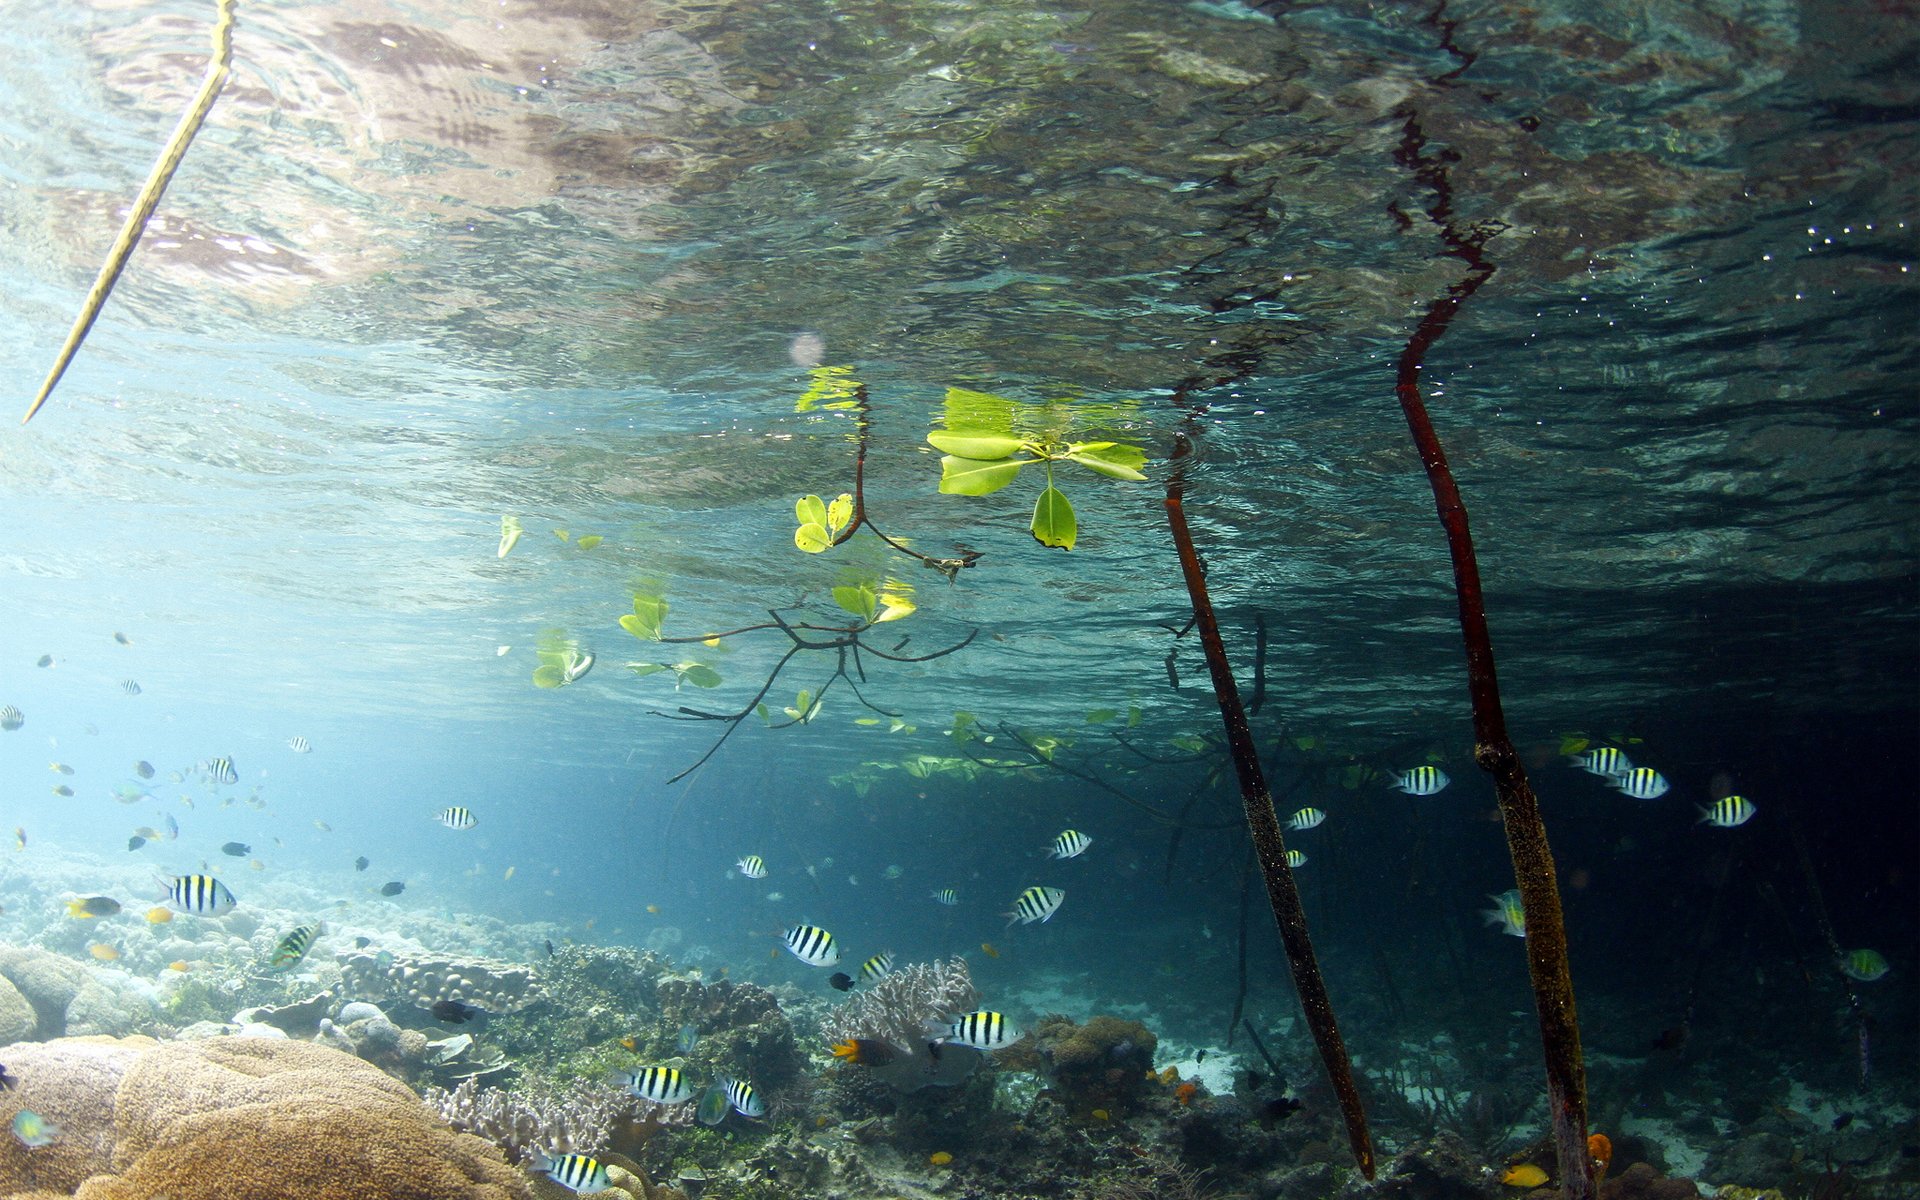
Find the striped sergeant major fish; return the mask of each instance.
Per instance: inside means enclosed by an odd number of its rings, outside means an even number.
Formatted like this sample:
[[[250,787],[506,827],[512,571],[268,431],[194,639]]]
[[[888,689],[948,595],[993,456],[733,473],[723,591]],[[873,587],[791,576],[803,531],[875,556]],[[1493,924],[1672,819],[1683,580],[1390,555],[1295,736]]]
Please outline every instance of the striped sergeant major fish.
[[[1016,900],[1014,908],[1009,914],[1009,925],[1016,923],[1026,924],[1036,922],[1046,923],[1062,905],[1065,893],[1063,889],[1036,885],[1025,889]]]
[[[1019,1040],[1023,1035],[1000,1013],[988,1010],[976,1010],[957,1019],[935,1038],[934,1045],[951,1044],[965,1046],[982,1051],[992,1051],[1004,1048]],[[935,1032],[943,1028],[935,1026]]]
[[[799,924],[786,931],[783,940],[786,946],[797,958],[811,966],[819,967],[837,964],[840,960],[840,951],[831,933],[820,927],[807,924]]]
[[[591,1155],[578,1153],[555,1156],[537,1147],[531,1164],[534,1170],[546,1174],[550,1179],[576,1193],[603,1191],[610,1187],[610,1179],[606,1167]]]
[[[1289,849],[1286,853],[1286,861],[1290,869],[1304,866],[1308,860],[1308,856],[1302,851],[1295,849]]]
[[[1614,747],[1597,747],[1584,753],[1568,755],[1569,763],[1597,776],[1613,778],[1623,775],[1634,768],[1626,754]]]
[[[1731,828],[1745,823],[1757,814],[1757,806],[1741,795],[1728,795],[1708,806],[1698,808],[1701,815],[1699,822],[1722,828]]]
[[[312,749],[311,741],[303,735],[295,735],[288,740],[288,746],[294,753],[303,754],[310,753]]]
[[[323,926],[317,923],[298,927],[283,937],[277,945],[269,960],[269,969],[280,970],[290,968],[302,960],[323,931]]]
[[[721,1080],[721,1086],[729,1104],[733,1110],[748,1118],[761,1118],[766,1111],[764,1101],[748,1081],[729,1079]]]
[[[648,1066],[619,1073],[618,1082],[635,1096],[659,1104],[677,1105],[692,1100],[697,1092],[680,1069],[662,1066]]]
[[[227,887],[214,877],[203,873],[169,877],[165,882],[165,889],[160,898],[169,902],[176,911],[198,916],[219,916],[231,911],[236,905],[235,897]]]
[[[767,869],[763,858],[756,854],[749,854],[744,856],[736,862],[735,869],[743,876],[750,879],[761,879],[767,875]]]
[[[1049,857],[1062,860],[1079,856],[1089,848],[1093,840],[1090,836],[1073,829],[1068,829],[1059,834],[1051,843]]]
[[[860,969],[862,979],[869,982],[876,981],[890,974],[895,969],[895,961],[891,952],[882,952],[871,957],[863,962]]]
[[[138,682],[130,678],[122,681],[121,687],[128,696],[139,696],[142,692],[142,688]]]
[[[1611,780],[1609,785],[1635,799],[1648,800],[1655,799],[1665,794],[1670,788],[1670,784],[1657,770],[1647,767],[1636,767]]]
[[[1314,807],[1305,807],[1295,812],[1286,822],[1287,828],[1296,831],[1308,830],[1317,827],[1326,820],[1325,812]]]
[[[957,906],[959,902],[959,897],[956,889],[949,887],[933,891],[930,895],[935,902],[945,906]]]
[[[219,756],[202,763],[202,769],[211,782],[222,785],[232,785],[238,783],[238,775],[233,760],[226,756]]]
[[[24,725],[24,715],[18,707],[11,704],[0,706],[0,730],[11,731],[17,730]]]
[[[1431,796],[1444,789],[1450,781],[1446,773],[1439,768],[1429,764],[1416,767],[1396,775],[1391,787],[1414,796]]]
[[[477,820],[468,808],[463,806],[451,806],[435,814],[434,820],[450,829],[459,830],[471,829],[477,824]]]

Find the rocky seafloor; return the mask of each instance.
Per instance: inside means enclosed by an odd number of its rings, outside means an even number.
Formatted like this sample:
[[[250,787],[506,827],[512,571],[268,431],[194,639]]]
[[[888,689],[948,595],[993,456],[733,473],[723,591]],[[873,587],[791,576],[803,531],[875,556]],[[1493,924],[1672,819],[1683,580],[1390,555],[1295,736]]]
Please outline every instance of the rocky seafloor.
[[[147,921],[133,907],[109,920],[43,920],[75,893],[65,879],[14,874],[0,935],[0,1058],[12,1087],[0,1092],[0,1121],[28,1108],[61,1132],[41,1147],[0,1137],[0,1195],[101,1200],[479,1200],[571,1194],[528,1167],[534,1151],[592,1153],[609,1167],[610,1196],[645,1200],[797,1200],[801,1197],[1062,1197],[1071,1200],[1313,1200],[1320,1197],[1523,1197],[1529,1189],[1500,1182],[1515,1164],[1555,1169],[1537,1122],[1533,1079],[1517,1070],[1503,1093],[1485,1087],[1487,1047],[1445,1033],[1407,1044],[1398,1063],[1363,1068],[1382,1161],[1375,1181],[1361,1179],[1305,1038],[1270,1030],[1259,1052],[1163,1042],[1151,1011],[1095,1012],[1046,981],[997,1003],[1034,1016],[1021,1041],[991,1056],[956,1047],[928,1056],[924,1026],[981,1002],[963,959],[909,965],[848,995],[734,981],[719,966],[685,967],[658,951],[570,943],[549,928],[383,906],[343,906],[302,961],[270,967],[279,939],[312,916],[267,888],[224,918]],[[1612,1139],[1604,1200],[1920,1195],[1920,1131],[1892,1085],[1853,1097],[1846,1110],[1778,1073],[1765,1087],[1747,1080],[1737,1101],[1724,1067],[1595,1059],[1595,1125]],[[608,1081],[640,1065],[674,1065],[699,1087],[723,1077],[752,1081],[767,1110],[703,1125],[692,1103],[653,1105]],[[850,1041],[893,1048],[852,1063],[832,1052]]]

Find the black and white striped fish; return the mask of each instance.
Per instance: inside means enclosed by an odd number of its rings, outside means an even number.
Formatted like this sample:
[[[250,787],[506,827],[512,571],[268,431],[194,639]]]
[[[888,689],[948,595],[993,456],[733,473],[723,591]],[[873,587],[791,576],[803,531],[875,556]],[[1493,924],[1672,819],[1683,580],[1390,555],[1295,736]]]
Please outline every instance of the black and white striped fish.
[[[288,746],[294,753],[305,754],[311,752],[312,746],[308,738],[301,735],[295,735],[288,740]]]
[[[1061,906],[1065,894],[1063,889],[1036,885],[1025,889],[1017,899],[1013,910],[1007,914],[1010,918],[1009,925],[1016,922],[1023,924],[1048,921]]]
[[[1665,794],[1670,788],[1670,784],[1657,770],[1647,767],[1636,767],[1610,780],[1610,786],[1636,799],[1647,800],[1655,799]]]
[[[1059,834],[1052,842],[1049,857],[1059,859],[1069,859],[1084,853],[1094,840],[1088,835],[1073,829],[1068,829]]]
[[[1305,853],[1296,849],[1288,849],[1286,853],[1286,860],[1289,868],[1297,868],[1305,865],[1309,859]]]
[[[1287,828],[1297,831],[1315,828],[1326,820],[1325,812],[1314,807],[1305,807],[1295,812],[1286,822]]]
[[[1582,753],[1568,756],[1569,763],[1597,776],[1616,778],[1633,769],[1633,765],[1625,754],[1617,748],[1602,746]]]
[[[204,873],[170,877],[166,882],[166,890],[162,897],[178,911],[197,916],[222,916],[235,907],[236,901],[230,890],[216,878]]]
[[[1009,1023],[1001,1013],[987,1010],[979,1010],[967,1014],[954,1021],[945,1034],[936,1039],[936,1043],[948,1043],[966,1046],[983,1051],[991,1051],[1003,1048],[1019,1040],[1022,1034]]]
[[[477,824],[477,820],[468,808],[461,806],[451,806],[436,814],[434,819],[447,828],[457,830],[471,829]]]
[[[18,730],[24,723],[24,715],[19,708],[11,704],[0,706],[0,730],[11,731]]]
[[[232,759],[226,756],[218,756],[201,764],[201,768],[211,782],[222,785],[232,785],[238,782],[237,770]]]
[[[767,869],[763,857],[756,854],[748,854],[739,859],[735,865],[735,869],[743,876],[750,879],[761,879],[767,875]]]
[[[138,682],[130,678],[122,681],[121,687],[128,696],[137,696],[142,693],[142,689]]]
[[[1699,823],[1709,824],[1722,828],[1731,828],[1745,823],[1757,814],[1757,806],[1742,796],[1728,795],[1708,806],[1699,808],[1701,815]]]
[[[1434,765],[1422,765],[1396,775],[1392,788],[1414,796],[1431,796],[1444,789],[1450,781],[1446,773]]]
[[[679,1104],[692,1100],[696,1091],[680,1069],[664,1066],[647,1066],[621,1073],[623,1085],[635,1096],[660,1104]]]
[[[554,1181],[576,1193],[603,1191],[610,1187],[610,1179],[606,1167],[591,1155],[577,1153],[554,1156],[542,1149],[536,1149],[531,1164],[534,1170],[545,1174]]]
[[[960,903],[957,889],[947,887],[935,891],[930,894],[934,901],[945,906],[956,906]]]
[[[811,966],[819,967],[837,964],[842,956],[832,934],[823,928],[806,924],[799,924],[786,931],[783,939],[786,946],[797,958]]]
[[[871,957],[863,962],[860,969],[862,979],[869,982],[876,981],[890,974],[895,969],[895,961],[891,952],[882,952]]]
[[[751,1118],[759,1118],[765,1114],[765,1103],[750,1083],[744,1080],[726,1079],[722,1082],[724,1093],[730,1106],[742,1115]]]

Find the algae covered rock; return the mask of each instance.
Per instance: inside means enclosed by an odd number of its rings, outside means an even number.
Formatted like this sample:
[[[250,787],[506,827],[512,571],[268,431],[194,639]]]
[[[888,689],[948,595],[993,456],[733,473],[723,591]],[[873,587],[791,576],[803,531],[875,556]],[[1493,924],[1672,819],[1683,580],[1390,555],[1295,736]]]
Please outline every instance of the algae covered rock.
[[[80,963],[37,947],[0,946],[0,976],[9,981],[31,1006],[36,1016],[35,1037],[45,1039],[62,1036],[66,1032],[67,1010],[87,979],[87,971]]]
[[[349,1054],[304,1042],[242,1038],[164,1043],[134,1039],[73,1039],[9,1046],[0,1054],[18,1086],[0,1094],[0,1120],[28,1106],[63,1130],[48,1146],[28,1149],[12,1138],[0,1138],[0,1195],[35,1190],[84,1200],[340,1200],[531,1200],[535,1187],[490,1144],[447,1128],[405,1085]]]
[[[33,1007],[23,994],[9,981],[0,975],[0,1044],[9,1044],[29,1038],[35,1032],[38,1022],[38,1017]]]
[[[27,1148],[12,1136],[0,1134],[0,1196],[31,1187],[55,1189],[66,1195],[88,1177],[111,1169],[115,1136],[116,1098],[124,1077],[141,1055],[158,1044],[145,1037],[121,1040],[109,1038],[62,1039],[54,1042],[12,1044],[0,1050],[0,1058],[16,1085],[0,1094],[0,1124],[9,1124],[22,1109],[30,1109],[63,1132],[47,1146]]]
[[[1037,1055],[1052,1088],[1070,1112],[1082,1117],[1094,1110],[1121,1112],[1134,1108],[1152,1070],[1157,1036],[1139,1022],[1106,1015],[1092,1016],[1083,1026],[1062,1015],[1043,1017],[1031,1034],[1031,1052]]]

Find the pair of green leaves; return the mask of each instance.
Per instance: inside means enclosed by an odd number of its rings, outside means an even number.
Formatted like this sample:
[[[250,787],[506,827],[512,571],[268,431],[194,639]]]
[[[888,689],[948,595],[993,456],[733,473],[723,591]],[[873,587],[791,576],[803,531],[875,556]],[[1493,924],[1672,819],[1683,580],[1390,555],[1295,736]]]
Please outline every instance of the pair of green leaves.
[[[662,637],[662,625],[669,606],[662,596],[636,590],[632,595],[633,611],[619,619],[619,626],[642,641],[659,641]]]
[[[785,706],[780,711],[790,723],[809,724],[820,711],[822,700],[808,689],[801,689],[797,694],[794,704]],[[755,711],[764,721],[773,722],[774,712],[766,702],[756,704]]]
[[[718,671],[705,664],[689,661],[668,664],[630,661],[624,665],[636,675],[642,677],[669,671],[675,675],[676,690],[685,685],[707,688],[719,687],[724,682]]]
[[[875,625],[901,619],[916,611],[916,606],[910,598],[911,588],[897,581],[890,580],[879,587],[866,583],[837,586],[832,589],[833,599],[842,609],[868,625]]]
[[[563,630],[551,629],[541,632],[536,652],[540,664],[533,673],[533,684],[542,689],[558,688],[573,683],[586,674],[594,664],[595,658],[591,652],[581,649],[576,641],[566,636]]]
[[[927,442],[943,453],[940,492],[984,497],[1010,485],[1026,465],[1044,464],[1047,481],[1034,506],[1029,531],[1042,545],[1070,550],[1077,541],[1077,519],[1068,497],[1054,483],[1054,464],[1071,462],[1108,478],[1137,482],[1147,479],[1140,469],[1146,462],[1146,451],[1141,447],[1106,441],[1074,442],[1055,432],[1035,433],[1014,428],[1019,408],[1011,401],[989,394],[954,388],[948,390],[945,418],[947,429],[930,433]]]
[[[816,495],[808,495],[800,498],[795,507],[797,526],[793,541],[799,549],[808,553],[820,553],[831,547],[852,518],[854,506],[853,495],[844,492],[829,504]]]

